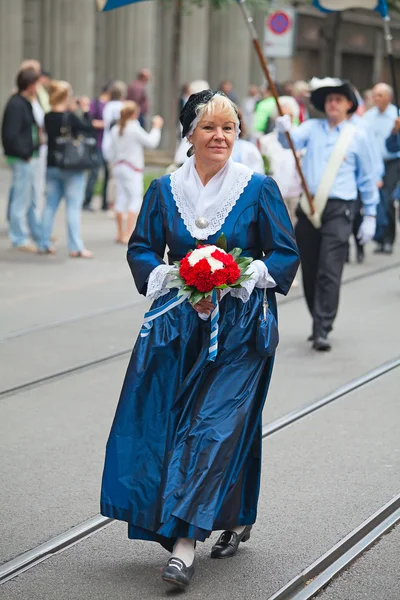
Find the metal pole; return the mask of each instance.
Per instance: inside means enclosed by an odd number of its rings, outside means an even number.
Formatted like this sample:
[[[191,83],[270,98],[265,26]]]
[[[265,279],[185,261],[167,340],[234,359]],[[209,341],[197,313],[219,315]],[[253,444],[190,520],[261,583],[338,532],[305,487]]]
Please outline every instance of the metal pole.
[[[390,16],[383,17],[384,34],[389,62],[389,65],[391,74],[392,84],[394,95],[394,101],[400,115],[399,93],[398,92],[397,81],[393,51],[393,37],[391,31],[390,24],[391,20]]]
[[[252,17],[247,9],[246,0],[238,0],[239,7],[249,30],[252,41],[263,71],[268,83],[270,89],[276,102],[279,115],[283,117],[283,112],[279,102],[279,98],[277,89],[269,71],[265,57],[263,53],[258,34],[254,26]],[[313,200],[303,173],[293,142],[289,133],[286,133],[289,145],[293,153],[295,160],[297,169],[299,173],[304,191],[307,197],[310,208],[311,216],[316,212],[313,204]]]

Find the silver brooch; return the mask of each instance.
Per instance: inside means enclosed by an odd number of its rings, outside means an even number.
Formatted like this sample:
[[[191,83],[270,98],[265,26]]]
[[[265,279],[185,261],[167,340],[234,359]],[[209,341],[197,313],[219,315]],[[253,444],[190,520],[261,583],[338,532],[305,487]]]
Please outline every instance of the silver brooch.
[[[209,222],[204,217],[200,217],[195,220],[195,225],[200,229],[204,229],[208,227],[209,226]]]

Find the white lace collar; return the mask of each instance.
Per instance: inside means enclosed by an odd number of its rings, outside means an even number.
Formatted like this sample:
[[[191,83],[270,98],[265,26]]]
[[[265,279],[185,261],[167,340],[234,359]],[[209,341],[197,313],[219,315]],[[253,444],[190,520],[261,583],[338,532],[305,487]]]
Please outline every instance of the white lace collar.
[[[185,225],[192,237],[204,240],[220,230],[226,219],[252,177],[252,170],[230,159],[221,171],[216,174],[207,184],[203,186],[195,168],[195,161],[192,157],[184,163],[182,167],[171,175],[171,189],[174,200]]]

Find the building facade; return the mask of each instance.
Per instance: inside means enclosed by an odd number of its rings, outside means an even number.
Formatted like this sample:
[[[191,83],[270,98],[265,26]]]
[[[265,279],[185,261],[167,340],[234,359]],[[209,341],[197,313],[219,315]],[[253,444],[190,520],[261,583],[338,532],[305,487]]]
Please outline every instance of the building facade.
[[[150,0],[108,13],[97,13],[94,0],[0,0],[0,106],[2,107],[12,88],[17,69],[24,58],[38,58],[44,69],[51,71],[54,77],[70,80],[76,94],[93,96],[107,82],[114,79],[132,80],[141,67],[148,67],[154,72],[154,78],[150,90],[153,112],[167,115],[168,108],[174,100],[175,93],[172,87],[172,48],[173,28],[171,4],[169,0]],[[379,16],[367,11],[341,13],[341,23],[332,40],[332,23],[322,14],[310,7],[300,5],[297,16],[294,57],[274,60],[278,81],[318,76],[335,75],[349,78],[362,90],[378,80],[390,80],[384,57],[384,44],[382,26]],[[251,44],[246,26],[238,9],[234,4],[219,10],[213,9],[205,2],[202,7],[186,6],[183,14],[180,67],[182,83],[197,79],[207,79],[214,88],[223,79],[231,79],[239,97],[243,98],[250,83],[260,84],[264,79]],[[267,10],[257,9],[254,14],[256,27],[263,38]],[[396,56],[400,58],[400,20],[393,19],[394,47]]]

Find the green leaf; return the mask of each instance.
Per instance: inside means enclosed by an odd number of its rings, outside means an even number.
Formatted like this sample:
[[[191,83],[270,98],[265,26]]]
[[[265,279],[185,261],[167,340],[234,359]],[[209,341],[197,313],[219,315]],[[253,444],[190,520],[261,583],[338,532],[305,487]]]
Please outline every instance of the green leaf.
[[[219,286],[216,286],[216,289],[222,290],[223,289],[229,288],[230,286],[226,284],[223,284]]]
[[[241,256],[242,252],[243,251],[239,248],[234,248],[233,250],[228,253],[236,260]]]
[[[221,233],[220,237],[218,239],[215,243],[215,246],[225,251],[226,253],[227,249],[227,241],[226,237],[224,233]]]
[[[247,257],[245,258],[241,258],[237,260],[237,263],[240,269],[246,269],[253,261],[253,259],[249,257],[247,259]]]
[[[192,293],[189,299],[189,300],[192,305],[196,304],[204,298],[204,293],[200,292],[197,291],[197,292]]]

